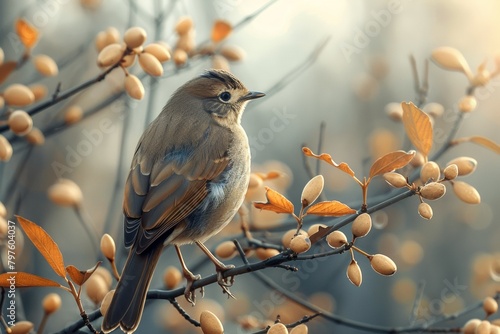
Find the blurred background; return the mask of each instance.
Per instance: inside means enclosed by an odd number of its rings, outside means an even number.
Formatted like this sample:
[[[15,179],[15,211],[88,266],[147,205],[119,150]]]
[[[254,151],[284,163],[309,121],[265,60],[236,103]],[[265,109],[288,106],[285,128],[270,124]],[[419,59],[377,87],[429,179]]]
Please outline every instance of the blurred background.
[[[92,0],[0,1],[0,45],[7,60],[19,60],[25,51],[14,30],[15,20],[23,18],[39,30],[40,38],[32,53],[50,55],[58,65],[59,75],[51,77],[40,76],[30,60],[0,85],[0,92],[13,83],[45,85],[48,100],[59,84],[62,93],[102,73],[97,64],[96,34],[114,26],[122,35],[129,26],[142,26],[148,33],[147,43],[162,40],[174,48],[178,38],[174,28],[180,17],[191,16],[195,31],[194,40],[197,47],[209,41],[213,24],[218,18],[231,23],[233,32],[219,44],[241,46],[246,57],[228,65],[249,89],[268,93],[267,98],[249,103],[242,121],[249,137],[254,171],[281,171],[282,177],[265,183],[279,190],[299,207],[301,189],[310,178],[303,164],[301,147],[305,144],[317,151],[321,121],[325,124],[321,151],[331,154],[335,162],[346,161],[358,176],[366,175],[372,161],[388,151],[410,148],[401,123],[388,118],[385,107],[392,102],[417,101],[409,55],[414,55],[421,80],[432,49],[448,45],[462,51],[473,72],[486,60],[486,68],[493,72],[500,48],[500,3],[494,0],[464,1],[327,1],[160,0],[140,1]],[[367,324],[394,327],[432,321],[473,304],[498,290],[500,273],[491,267],[500,260],[498,190],[500,157],[489,150],[466,143],[448,150],[437,162],[443,167],[452,158],[469,155],[479,162],[475,173],[463,179],[481,193],[481,204],[472,206],[458,200],[449,186],[445,198],[431,203],[435,217],[428,222],[417,215],[418,198],[412,197],[372,215],[377,227],[356,245],[370,253],[383,253],[394,259],[399,269],[396,275],[385,278],[373,272],[365,258],[357,257],[364,275],[361,287],[352,286],[344,274],[350,258],[347,254],[294,264],[301,270],[296,274],[275,268],[262,271],[286,289],[342,317]],[[34,146],[9,131],[1,132],[12,144],[14,153],[10,161],[0,163],[0,199],[7,208],[7,219],[19,214],[43,226],[60,246],[67,264],[90,269],[101,256],[80,222],[88,221],[99,237],[106,232],[116,238],[119,269],[127,255],[122,243],[121,191],[137,141],[146,125],[157,115],[175,89],[214,64],[212,56],[195,56],[179,67],[172,60],[164,64],[164,75],[156,79],[145,74],[138,65],[129,70],[140,77],[146,92],[141,102],[130,98],[123,92],[124,73],[118,68],[99,83],[33,116],[34,125],[45,134],[45,144]],[[196,308],[185,307],[192,315],[207,307],[222,318],[227,333],[246,333],[238,324],[250,314],[262,324],[280,315],[283,322],[292,323],[312,313],[281,297],[272,299],[269,290],[251,275],[238,276],[232,290],[237,300],[227,300],[216,285],[209,286]],[[428,68],[428,101],[442,104],[445,113],[434,121],[436,151],[455,122],[458,102],[469,85],[464,73],[446,71],[431,62]],[[499,80],[494,77],[489,84],[476,90],[478,107],[465,117],[456,137],[482,135],[500,143],[498,107],[500,103]],[[48,292],[60,292],[64,306],[49,320],[45,332],[55,332],[80,319],[71,295],[49,288],[18,290],[19,316],[38,324],[42,316],[41,301]],[[138,333],[201,333],[179,316],[168,301],[149,302]],[[355,183],[345,175],[323,163],[319,172],[325,176],[325,198],[359,206],[361,193]],[[60,177],[72,180],[82,189],[83,201],[80,210],[59,206],[50,200],[46,191]],[[18,246],[23,248],[17,260],[17,269],[57,280],[49,266],[18,230]],[[279,215],[251,212],[255,236],[279,243],[284,230],[293,227]],[[318,318],[308,324],[311,333],[365,333]],[[172,249],[166,249],[151,286],[161,288],[164,269],[170,265],[180,267]],[[188,263],[204,276],[214,273],[212,265],[198,265],[199,251],[190,245],[183,249]],[[207,243],[212,248],[224,240],[240,236],[237,221],[224,232]],[[386,183],[376,180],[369,191],[369,199],[390,190]],[[69,109],[77,107],[83,111],[82,119],[71,125],[65,119]],[[438,326],[458,327],[471,317],[482,317],[481,311]],[[94,303],[83,293],[83,305],[90,311],[95,309]],[[8,108],[0,108],[0,120],[7,119]],[[262,191],[250,199],[264,199]],[[312,252],[328,248],[322,243]],[[242,264],[237,258],[224,262]],[[102,122],[111,125],[102,131]]]

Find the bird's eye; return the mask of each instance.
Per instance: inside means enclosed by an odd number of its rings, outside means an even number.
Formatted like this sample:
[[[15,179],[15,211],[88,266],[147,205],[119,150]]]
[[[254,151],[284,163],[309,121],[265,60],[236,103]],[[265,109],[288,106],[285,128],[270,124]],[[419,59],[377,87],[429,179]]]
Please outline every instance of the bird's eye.
[[[219,100],[223,102],[228,102],[231,98],[231,94],[228,92],[221,92],[223,93],[219,94]]]

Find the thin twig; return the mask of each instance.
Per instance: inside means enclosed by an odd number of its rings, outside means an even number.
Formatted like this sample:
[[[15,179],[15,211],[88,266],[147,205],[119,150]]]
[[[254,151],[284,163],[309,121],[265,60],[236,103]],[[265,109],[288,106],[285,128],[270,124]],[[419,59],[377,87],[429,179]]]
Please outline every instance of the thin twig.
[[[179,313],[185,319],[190,323],[197,327],[200,327],[200,323],[192,318],[179,304],[175,299],[168,299],[168,300],[174,307]]]

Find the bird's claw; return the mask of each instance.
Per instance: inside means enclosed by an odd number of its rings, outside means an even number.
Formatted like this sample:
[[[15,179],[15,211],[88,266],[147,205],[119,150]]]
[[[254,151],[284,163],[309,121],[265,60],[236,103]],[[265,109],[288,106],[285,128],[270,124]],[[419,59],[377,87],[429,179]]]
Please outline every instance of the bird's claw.
[[[195,289],[192,288],[194,282],[200,279],[201,279],[201,275],[186,275],[187,282],[184,294],[186,300],[194,306],[196,301]],[[201,286],[200,291],[203,299],[204,293],[204,288],[202,287]]]
[[[224,272],[231,269],[235,268],[235,266],[233,265],[224,265],[224,267],[217,267],[217,281],[219,285],[222,289],[224,294],[225,293],[230,297],[234,299],[235,299],[234,295],[230,292],[229,287],[231,287],[234,283],[234,276],[226,277],[223,276]]]

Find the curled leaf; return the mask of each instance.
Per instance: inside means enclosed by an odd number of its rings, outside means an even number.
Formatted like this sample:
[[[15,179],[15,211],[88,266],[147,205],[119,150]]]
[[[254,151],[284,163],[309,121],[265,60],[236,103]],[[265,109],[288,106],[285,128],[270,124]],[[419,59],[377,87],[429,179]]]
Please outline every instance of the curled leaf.
[[[320,202],[313,205],[307,209],[307,214],[312,214],[320,216],[340,216],[357,213],[356,211],[345,204],[338,201],[323,201],[325,202]]]
[[[21,41],[26,47],[26,48],[30,48],[34,46],[38,40],[39,35],[37,29],[26,21],[27,20],[22,19],[18,19],[15,25],[16,31]]]
[[[52,280],[35,275],[23,272],[18,272],[14,274],[12,273],[6,273],[0,274],[0,287],[8,288],[11,284],[13,282],[16,288],[29,287],[50,287],[48,286],[57,287],[62,287],[60,284]]]
[[[65,271],[63,257],[58,246],[46,231],[42,228],[29,220],[24,218],[20,216],[16,216],[22,228],[28,237],[41,254],[47,261],[57,275],[61,277],[65,277]]]
[[[498,154],[500,154],[500,145],[496,143],[489,139],[482,136],[471,136],[473,137],[468,137],[468,141],[479,145],[491,150],[492,151]]]
[[[347,163],[342,162],[339,164],[336,163],[329,154],[323,153],[319,155],[314,154],[311,149],[307,147],[303,147],[302,149],[303,153],[307,156],[313,157],[324,161],[336,168],[337,168],[353,177],[354,177],[355,173],[352,170]]]
[[[284,196],[278,192],[268,187],[265,187],[266,193],[267,202],[254,202],[254,206],[258,209],[272,211],[276,213],[286,213],[293,214],[294,208],[293,204]]]
[[[102,262],[100,261],[98,262],[97,262],[95,266],[87,270],[80,270],[76,267],[72,265],[67,265],[66,270],[70,277],[73,282],[80,286],[84,284],[98,268]]]
[[[411,102],[402,102],[403,114],[403,123],[408,137],[417,150],[426,157],[432,148],[433,138],[432,125],[428,115]]]
[[[17,66],[17,62],[13,61],[9,61],[0,65],[0,84],[6,80],[11,73],[16,67]]]
[[[412,160],[416,153],[416,152],[412,150],[408,152],[401,151],[397,151],[391,152],[381,157],[374,162],[371,167],[369,177],[370,179],[376,176],[391,172],[395,170],[403,167],[407,165]]]

